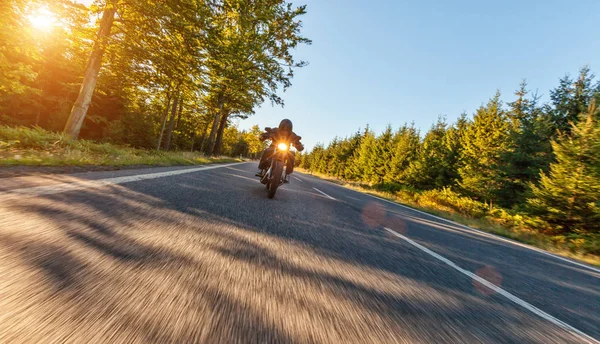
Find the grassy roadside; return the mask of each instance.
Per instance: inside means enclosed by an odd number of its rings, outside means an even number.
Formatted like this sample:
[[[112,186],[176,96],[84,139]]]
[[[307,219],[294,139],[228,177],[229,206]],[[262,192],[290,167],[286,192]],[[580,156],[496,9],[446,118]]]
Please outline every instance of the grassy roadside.
[[[300,172],[306,173],[318,178],[332,182],[343,187],[367,194],[379,197],[453,221],[464,225],[530,245],[564,257],[572,258],[596,266],[600,266],[600,255],[587,252],[582,246],[582,239],[569,240],[561,236],[551,236],[541,233],[526,224],[531,220],[518,215],[508,216],[505,211],[499,210],[481,217],[467,216],[450,208],[444,204],[428,197],[421,200],[413,194],[401,192],[394,193],[379,191],[364,185],[344,181],[325,175],[304,170],[300,168],[295,169]],[[599,237],[593,237],[588,245],[598,246]]]
[[[226,157],[216,158],[208,157],[196,152],[168,152],[138,149],[105,143],[100,143],[84,140],[72,140],[61,134],[49,132],[39,128],[32,128],[0,126],[0,166],[117,166],[140,165],[168,166],[179,165],[193,165],[224,162],[234,162],[240,160]]]

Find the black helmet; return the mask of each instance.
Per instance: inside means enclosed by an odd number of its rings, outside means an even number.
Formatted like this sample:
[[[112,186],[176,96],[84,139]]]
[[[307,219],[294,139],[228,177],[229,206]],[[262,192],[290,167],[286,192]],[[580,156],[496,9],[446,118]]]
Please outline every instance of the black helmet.
[[[288,119],[284,119],[280,122],[279,126],[279,130],[280,130],[288,132],[292,132],[293,126],[292,121]]]

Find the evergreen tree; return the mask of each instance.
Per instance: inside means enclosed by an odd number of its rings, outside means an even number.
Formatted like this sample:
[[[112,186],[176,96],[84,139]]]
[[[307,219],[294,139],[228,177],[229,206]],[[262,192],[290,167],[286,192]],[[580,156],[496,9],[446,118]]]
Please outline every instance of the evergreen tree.
[[[374,135],[369,126],[367,125],[360,140],[360,145],[356,150],[352,160],[351,171],[352,179],[362,181],[370,181],[371,177],[374,173],[371,163],[372,157],[372,151],[375,140]]]
[[[382,184],[386,175],[391,174],[391,163],[393,152],[393,134],[391,125],[388,125],[382,134],[376,138],[372,154],[372,160],[374,176],[373,182],[380,184]]]
[[[584,66],[580,70],[578,78],[574,81],[567,75],[559,80],[559,86],[549,92],[553,107],[550,111],[554,128],[558,132],[568,134],[572,127],[570,123],[577,123],[579,119],[579,114],[583,113],[587,108],[589,103],[597,90],[598,86],[594,87],[592,85],[594,77],[588,66]]]
[[[500,93],[497,92],[487,105],[480,107],[474,117],[473,121],[467,129],[462,141],[462,166],[458,169],[461,179],[460,186],[470,195],[485,202],[489,202],[490,206],[497,200],[499,191],[504,187],[505,176],[501,168],[501,158],[510,148],[510,126],[500,100]]]
[[[406,184],[407,171],[411,163],[415,158],[420,145],[420,139],[418,130],[413,125],[409,126],[405,124],[396,132],[394,140],[395,144],[391,161],[390,174],[387,175],[387,181],[399,184]]]
[[[527,84],[524,80],[515,94],[518,98],[513,102],[509,103],[510,108],[507,114],[510,121],[510,140],[511,148],[502,154],[502,162],[500,166],[506,178],[505,187],[500,191],[499,195],[504,205],[511,206],[525,201],[525,195],[529,190],[529,185],[537,180],[540,170],[546,170],[551,158],[551,149],[550,142],[552,133],[548,119],[537,105],[537,95],[532,99],[528,98]]]
[[[529,201],[529,205],[534,213],[538,214],[548,222],[564,232],[572,232],[582,230],[600,232],[600,123],[597,118],[598,112],[594,101],[590,102],[587,113],[581,115],[578,125],[572,124],[571,136],[563,134],[559,141],[551,142],[557,162],[551,164],[549,173],[542,173],[539,185],[532,186],[533,196]]]
[[[359,129],[348,141],[344,155],[345,165],[344,163],[343,178],[349,180],[353,180],[357,178],[354,172],[355,159],[356,159],[358,154],[358,150],[361,144],[362,139],[362,135]]]
[[[434,124],[424,138],[417,153],[416,159],[411,162],[407,179],[410,184],[420,189],[427,189],[440,188],[448,186],[452,183],[452,163],[450,160],[451,153],[445,143],[445,138],[447,134],[447,125],[444,119],[439,118],[436,124]]]
[[[451,185],[456,185],[460,180],[460,176],[458,172],[460,165],[460,158],[462,154],[462,141],[470,122],[469,121],[466,114],[464,113],[457,119],[456,123],[446,130],[443,141],[446,148],[447,153],[446,159],[447,169],[446,173]]]
[[[325,151],[324,147],[322,143],[317,143],[313,149],[311,153],[310,166],[310,170],[315,172],[324,173],[325,169],[326,169],[327,163],[325,159]]]

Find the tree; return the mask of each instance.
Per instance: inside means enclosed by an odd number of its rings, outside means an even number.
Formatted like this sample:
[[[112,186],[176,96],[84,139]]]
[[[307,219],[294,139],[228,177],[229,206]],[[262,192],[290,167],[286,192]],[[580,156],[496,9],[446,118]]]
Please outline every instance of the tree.
[[[251,130],[245,133],[245,140],[248,144],[248,150],[251,157],[255,159],[258,158],[262,151],[266,148],[265,143],[259,140],[259,137],[262,131],[258,125],[254,125]]]
[[[447,125],[444,119],[439,118],[436,124],[434,124],[424,138],[417,152],[416,157],[412,160],[406,177],[408,182],[412,185],[420,189],[426,189],[441,188],[449,186],[453,183],[454,171],[455,167],[451,158],[452,152],[449,150],[450,146],[446,144],[445,140],[448,133]]]
[[[391,182],[401,184],[408,184],[407,178],[408,174],[408,169],[412,161],[416,158],[417,152],[420,146],[420,138],[418,130],[414,127],[414,123],[409,126],[405,124],[396,133],[394,139],[395,144],[391,162],[390,174],[387,177],[388,181]]]
[[[393,134],[391,124],[388,124],[383,133],[376,138],[372,154],[373,154],[372,159],[374,178],[375,183],[383,184],[385,177],[391,173],[391,162],[393,155]]]
[[[524,80],[515,94],[518,98],[509,104],[510,110],[506,112],[510,122],[510,148],[504,152],[500,166],[507,180],[504,187],[499,194],[505,205],[512,205],[524,202],[526,193],[529,192],[529,184],[537,182],[540,170],[546,171],[552,157],[550,142],[552,133],[550,120],[537,105],[538,97],[528,98],[527,84]]]
[[[93,95],[101,66],[102,57],[103,57],[113,24],[116,11],[116,3],[107,2],[103,11],[102,18],[100,22],[97,37],[95,42],[84,73],[84,76],[79,94],[76,100],[64,130],[66,134],[70,136],[74,139],[78,138],[79,134]]]
[[[367,125],[362,136],[359,148],[356,151],[352,167],[352,175],[356,177],[357,180],[368,182],[373,181],[375,174],[373,161],[375,158],[374,150],[375,140],[374,134]]]
[[[443,141],[448,155],[446,157],[447,163],[447,178],[449,179],[452,186],[460,184],[460,175],[458,170],[461,166],[462,144],[466,131],[470,124],[470,122],[465,113],[463,113],[452,126],[447,129],[444,136]]]
[[[559,80],[559,86],[549,92],[553,107],[550,111],[554,128],[557,132],[568,134],[572,127],[569,123],[577,123],[580,114],[586,110],[598,87],[594,88],[592,85],[594,77],[588,66],[584,66],[580,70],[578,78],[574,81],[567,75]]]
[[[27,26],[27,19],[19,13],[24,13],[28,2],[21,0],[5,0],[0,3],[0,43],[0,83],[0,96],[11,94],[21,94],[25,92],[29,89],[27,82],[34,80],[36,76],[35,72],[32,68],[32,64],[38,56],[38,52],[33,43],[33,33],[29,24]]]
[[[458,169],[461,179],[460,186],[470,195],[476,198],[489,203],[491,208],[498,195],[499,191],[503,188],[505,179],[501,166],[501,157],[510,147],[510,126],[500,100],[500,93],[499,92],[484,106],[480,107],[474,117],[473,121],[467,129],[462,141],[462,166]]]
[[[294,8],[284,0],[277,0],[266,2],[252,2],[240,0],[230,0],[215,8],[212,23],[207,27],[210,34],[208,45],[209,92],[207,96],[212,109],[213,122],[209,137],[208,151],[212,154],[218,153],[220,146],[217,139],[222,133],[231,114],[251,114],[253,108],[268,99],[274,104],[283,105],[283,101],[277,93],[280,87],[285,91],[291,84],[295,69],[307,65],[304,61],[295,61],[291,51],[300,44],[308,44],[312,42],[300,35],[302,25],[299,17],[306,13],[306,5]]]
[[[551,164],[549,173],[542,173],[539,185],[532,185],[533,196],[529,201],[529,205],[532,211],[563,232],[588,231],[600,232],[600,226],[600,164],[600,123],[597,118],[598,111],[594,99],[590,104],[586,113],[582,114],[578,124],[572,123],[571,135],[562,134],[559,140],[551,142],[557,162]]]
[[[341,173],[344,179],[349,180],[353,180],[358,177],[354,174],[353,166],[355,162],[354,160],[357,156],[357,152],[361,144],[362,139],[362,135],[359,129],[356,133],[347,140],[342,156],[343,161],[344,161]]]
[[[48,2],[9,0],[0,3],[0,122],[24,125],[38,125],[50,129],[64,126],[63,113],[66,107],[71,105],[73,89],[72,84],[77,82],[75,75],[81,65],[80,50],[85,45],[86,33],[84,25],[88,20],[88,11],[84,6],[63,0]],[[35,12],[42,3],[59,16],[61,24],[44,31],[33,28],[27,16]]]

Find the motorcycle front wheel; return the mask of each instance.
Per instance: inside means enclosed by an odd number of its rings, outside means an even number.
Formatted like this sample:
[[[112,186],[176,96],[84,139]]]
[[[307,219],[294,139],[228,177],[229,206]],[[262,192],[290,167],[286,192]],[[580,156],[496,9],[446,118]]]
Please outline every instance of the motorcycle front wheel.
[[[280,184],[281,178],[283,171],[283,162],[281,161],[275,161],[273,165],[273,168],[272,172],[271,177],[267,185],[268,185],[268,195],[269,199],[274,197],[278,187]]]

